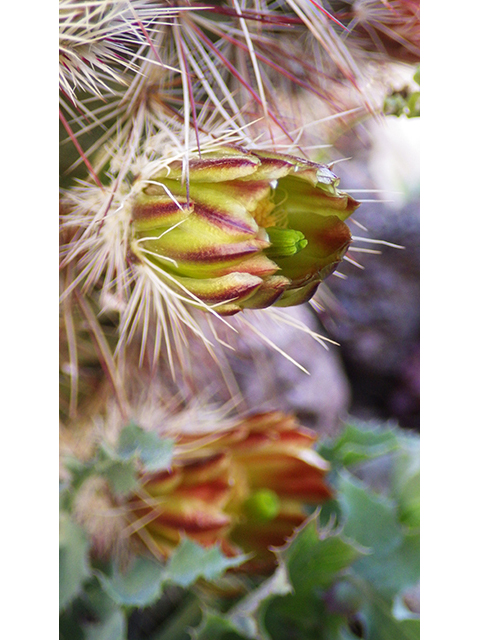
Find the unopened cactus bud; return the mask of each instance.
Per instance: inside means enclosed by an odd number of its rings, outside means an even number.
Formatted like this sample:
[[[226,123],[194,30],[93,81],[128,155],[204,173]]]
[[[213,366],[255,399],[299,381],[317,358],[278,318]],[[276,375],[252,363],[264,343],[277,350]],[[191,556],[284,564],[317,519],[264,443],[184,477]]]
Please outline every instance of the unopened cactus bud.
[[[319,284],[336,269],[352,240],[345,221],[359,205],[348,195],[337,190],[338,179],[328,167],[287,155],[245,150],[239,147],[229,146],[190,160],[188,185],[182,181],[182,162],[175,161],[155,174],[145,187],[137,194],[133,205],[131,250],[138,260],[151,268],[163,283],[198,306],[212,308],[222,315],[232,315],[244,309],[295,305],[310,300]]]
[[[329,464],[311,448],[317,439],[315,433],[300,426],[293,417],[279,412],[269,412],[252,416],[225,430],[208,434],[202,433],[183,436],[177,440],[178,452],[169,471],[145,475],[142,480],[142,489],[131,501],[131,506],[138,519],[138,525],[162,555],[168,556],[185,535],[206,547],[218,543],[226,553],[233,555],[243,552],[252,553],[252,558],[242,569],[254,572],[269,572],[275,565],[275,557],[270,547],[283,545],[293,532],[308,517],[303,506],[320,504],[333,495],[325,479]]]

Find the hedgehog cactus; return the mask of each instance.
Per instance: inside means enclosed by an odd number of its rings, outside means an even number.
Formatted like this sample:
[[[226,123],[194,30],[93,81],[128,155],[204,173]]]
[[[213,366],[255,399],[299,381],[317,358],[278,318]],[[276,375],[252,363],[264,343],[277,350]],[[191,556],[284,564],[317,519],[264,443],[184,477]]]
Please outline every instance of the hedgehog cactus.
[[[294,363],[294,359],[268,338],[268,317],[304,331],[321,343],[322,338],[282,309],[311,300],[320,284],[337,269],[353,240],[347,222],[360,203],[339,188],[339,180],[329,166],[304,159],[328,139],[319,123],[335,119],[344,131],[352,117],[356,120],[376,112],[374,93],[370,94],[370,60],[417,62],[419,45],[419,0],[255,0],[204,3],[149,0],[60,0],[60,111],[62,147],[61,206],[61,411],[64,424],[62,508],[74,532],[63,548],[65,590],[62,605],[68,623],[77,616],[76,599],[81,600],[79,628],[88,619],[87,637],[107,637],[126,638],[131,599],[121,600],[113,617],[111,602],[84,614],[91,584],[105,569],[101,589],[139,547],[167,566],[186,539],[242,563],[241,571],[263,575],[273,572],[278,559],[272,548],[284,546],[308,517],[307,506],[317,507],[334,496],[326,478],[330,464],[315,451],[316,433],[301,426],[291,414],[250,407],[251,416],[226,423],[211,421],[206,431],[193,418],[186,429],[171,419],[177,409],[221,392],[222,378],[234,403],[243,400],[223,346],[235,351],[233,341],[259,337]],[[207,352],[222,371],[212,386],[204,373]],[[115,435],[131,425],[129,447],[113,446]],[[151,450],[166,454],[148,467]],[[151,605],[156,591],[138,605]],[[172,437],[163,450],[162,436]]]

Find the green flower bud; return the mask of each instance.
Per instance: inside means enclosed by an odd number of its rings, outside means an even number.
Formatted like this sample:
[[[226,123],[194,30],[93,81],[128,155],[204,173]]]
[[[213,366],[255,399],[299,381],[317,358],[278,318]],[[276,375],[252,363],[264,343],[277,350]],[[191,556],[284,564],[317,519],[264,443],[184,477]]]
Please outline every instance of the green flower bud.
[[[338,179],[326,166],[306,161],[289,155],[245,150],[239,147],[229,146],[190,160],[188,185],[182,181],[182,162],[175,161],[157,173],[136,196],[133,205],[131,251],[141,263],[149,265],[164,283],[197,306],[214,308],[220,314],[231,315],[243,309],[297,305],[311,298],[320,282],[333,272],[342,259],[351,241],[351,235],[345,221],[359,205],[354,199],[337,189]]]

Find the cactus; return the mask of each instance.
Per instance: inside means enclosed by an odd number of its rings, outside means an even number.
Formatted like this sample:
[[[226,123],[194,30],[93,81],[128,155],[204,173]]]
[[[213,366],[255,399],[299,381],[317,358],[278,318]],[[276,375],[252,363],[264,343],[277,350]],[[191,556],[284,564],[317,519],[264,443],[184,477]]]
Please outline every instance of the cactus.
[[[211,637],[209,624],[229,632],[267,638],[262,621],[268,601],[302,587],[294,573],[313,554],[315,578],[315,588],[331,589],[320,597],[337,604],[343,583],[333,581],[364,553],[329,523],[317,536],[315,508],[339,509],[329,463],[317,450],[317,434],[304,427],[289,413],[252,407],[221,419],[212,412],[206,429],[199,418],[188,411],[193,402],[207,411],[208,390],[198,393],[204,379],[188,366],[202,346],[231,383],[233,403],[241,401],[221,349],[233,347],[223,332],[242,340],[250,329],[274,348],[264,318],[286,318],[291,328],[299,325],[284,308],[307,303],[345,258],[354,240],[348,224],[360,203],[341,189],[332,164],[313,150],[323,147],[326,130],[317,121],[335,122],[341,134],[357,120],[383,111],[384,96],[370,92],[372,59],[381,66],[392,59],[410,62],[418,57],[418,3],[413,0],[386,1],[246,0],[172,3],[160,0],[60,0],[59,66],[61,143],[60,250],[61,317],[60,321],[62,575],[66,585],[61,602],[64,637],[84,635],[76,607],[81,600],[95,626],[85,633],[125,640],[130,609],[155,604],[169,585],[193,589],[198,578],[211,583],[202,594],[247,592],[240,614],[233,608],[227,617],[205,614],[197,637]],[[304,108],[307,103],[315,115],[307,121]]]

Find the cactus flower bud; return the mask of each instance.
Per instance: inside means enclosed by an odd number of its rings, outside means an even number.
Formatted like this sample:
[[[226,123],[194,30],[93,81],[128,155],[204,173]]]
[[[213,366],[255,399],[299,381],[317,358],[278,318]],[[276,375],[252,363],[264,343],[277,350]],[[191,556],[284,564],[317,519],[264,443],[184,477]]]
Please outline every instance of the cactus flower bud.
[[[131,500],[131,505],[145,532],[162,555],[168,556],[184,535],[205,546],[219,543],[225,552],[231,555],[243,552],[254,554],[252,559],[243,566],[244,570],[255,572],[269,572],[275,565],[275,557],[270,547],[283,545],[294,529],[302,524],[307,516],[304,510],[305,504],[318,504],[330,498],[333,494],[324,479],[329,464],[312,449],[316,439],[315,433],[299,425],[293,417],[279,412],[256,414],[243,420],[228,430],[207,434],[189,434],[178,439],[178,453],[170,470],[142,476],[142,490]]]
[[[272,305],[289,306],[303,303],[311,298],[320,282],[333,272],[342,259],[351,241],[351,234],[345,222],[359,204],[348,195],[337,190],[339,180],[328,167],[287,155],[261,151],[247,151],[239,147],[227,146],[214,152],[202,153],[201,158],[190,160],[188,185],[182,181],[182,162],[175,161],[155,174],[135,197],[133,205],[131,251],[140,262],[151,267],[164,284],[197,306],[211,308],[223,315],[231,315],[248,308],[259,309]]]

